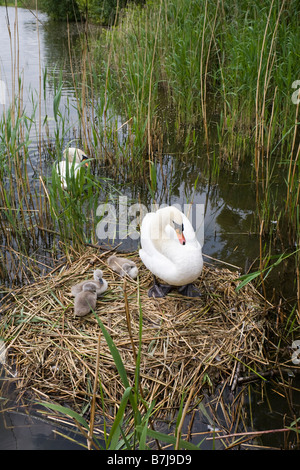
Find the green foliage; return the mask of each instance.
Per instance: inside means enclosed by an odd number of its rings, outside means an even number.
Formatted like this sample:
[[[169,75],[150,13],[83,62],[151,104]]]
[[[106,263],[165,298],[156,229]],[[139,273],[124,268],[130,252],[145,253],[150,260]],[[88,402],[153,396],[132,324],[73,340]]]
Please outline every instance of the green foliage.
[[[299,249],[295,251],[287,254],[283,253],[277,256],[272,257],[277,259],[276,260],[276,261],[270,265],[266,266],[262,270],[258,270],[254,272],[240,276],[239,280],[241,281],[239,285],[236,287],[236,291],[238,291],[244,287],[246,285],[256,279],[260,277],[261,277],[264,281],[275,267],[276,267],[284,260],[299,253]]]
[[[47,13],[52,19],[62,21],[68,19],[69,21],[80,20],[80,12],[78,6],[78,2],[75,0],[39,0],[38,4],[39,8]]]
[[[113,24],[117,7],[117,0],[104,0],[100,2],[97,0],[77,0],[78,6],[83,17],[88,20],[95,23],[104,24]],[[119,0],[119,8],[123,8],[127,4],[127,0]]]
[[[151,0],[142,9],[131,4],[121,17],[117,28],[106,31],[107,51],[107,60],[99,71],[99,77],[104,75],[110,110],[122,116],[123,121],[130,121],[132,138],[131,158],[140,165],[151,159],[156,150],[155,144],[161,136],[171,136],[164,108],[166,103],[174,123],[171,133],[183,128],[188,136],[192,129],[205,138],[208,151],[214,143],[217,135],[219,147],[213,149],[213,166],[218,169],[221,161],[231,166],[246,159],[251,159],[257,184],[258,223],[264,220],[264,231],[272,231],[272,219],[288,221],[295,228],[297,215],[295,211],[299,201],[297,176],[300,168],[297,153],[297,106],[290,101],[294,91],[293,84],[300,76],[298,45],[300,41],[300,29],[298,25],[298,0],[280,2],[268,0],[262,4],[258,2],[234,1],[211,2],[204,0]],[[272,175],[277,164],[286,165],[286,205],[284,209],[276,191],[270,192],[274,183]]]
[[[78,21],[82,20],[105,25],[110,25],[114,23],[118,7],[120,11],[125,8],[130,1],[137,4],[144,4],[146,0],[101,0],[103,1],[95,0],[39,0],[38,4],[39,8],[49,14],[52,19],[62,21]]]
[[[143,115],[142,108],[148,106],[149,92],[154,102],[158,98],[157,87],[160,83],[168,89],[170,97],[185,122],[197,122],[202,114],[202,100],[206,100],[206,89],[217,98],[218,102],[224,101],[220,107],[226,106],[227,122],[231,121],[242,131],[247,126],[253,126],[253,121],[260,57],[262,52],[262,66],[259,83],[260,100],[266,100],[265,121],[270,120],[271,104],[276,86],[278,90],[276,105],[281,113],[280,124],[272,137],[278,138],[278,133],[291,124],[294,118],[290,104],[291,84],[299,75],[299,59],[296,52],[300,37],[300,31],[297,25],[297,2],[293,0],[286,3],[284,11],[280,13],[281,2],[273,4],[264,47],[263,39],[271,4],[270,0],[259,6],[255,3],[222,1],[222,7],[215,2],[176,0],[162,2],[154,0],[143,9],[128,8],[118,28],[110,37],[113,42],[113,78],[119,90],[118,97],[127,108],[128,115],[133,113],[134,108]],[[276,21],[281,13],[279,25]]]

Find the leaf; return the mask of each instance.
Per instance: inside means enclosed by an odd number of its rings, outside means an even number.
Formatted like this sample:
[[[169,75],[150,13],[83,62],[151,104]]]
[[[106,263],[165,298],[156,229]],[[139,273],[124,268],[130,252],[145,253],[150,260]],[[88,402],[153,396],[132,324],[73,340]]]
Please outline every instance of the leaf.
[[[154,430],[147,428],[147,433],[150,437],[166,443],[175,445],[176,443],[176,437],[169,435],[164,434]],[[179,442],[179,447],[182,448],[189,450],[199,450],[199,447],[187,441],[184,441],[180,439]],[[142,433],[144,431],[143,426],[139,425],[138,427],[137,425],[137,431]]]
[[[247,274],[240,276],[239,280],[242,281],[236,288],[236,292],[237,292],[243,287],[250,282],[259,276],[267,271],[266,276],[265,274],[264,279],[267,277],[274,267],[278,265],[284,260],[295,254],[300,251],[300,249],[288,254],[281,254],[275,262],[271,265],[266,267],[262,270],[259,270],[249,274]]]
[[[61,100],[61,96],[62,92],[63,84],[61,83],[56,94],[54,98],[53,104],[53,108],[54,116],[55,121],[57,121],[57,116],[59,108],[60,100]]]
[[[121,427],[123,420],[124,415],[128,400],[130,397],[131,391],[131,387],[130,387],[125,390],[125,391],[123,395],[113,424],[109,434],[107,443],[107,447],[109,447],[112,449],[116,449],[117,444],[119,440],[119,438],[121,431]]]
[[[65,415],[69,416],[75,420],[80,424],[86,429],[89,431],[89,426],[85,419],[79,414],[71,409],[64,406],[46,402],[39,402],[37,403],[47,408],[49,408],[55,411],[57,411]]]
[[[130,387],[125,368],[120,355],[111,337],[107,331],[103,324],[95,312],[93,312],[101,329],[106,341],[108,345],[116,366],[122,381],[126,389]]]
[[[237,292],[246,285],[257,277],[260,276],[261,272],[259,271],[255,271],[255,272],[245,275],[242,276],[238,279],[242,281],[236,288],[236,292]]]
[[[111,337],[104,326],[97,314],[93,310],[93,312],[101,329],[107,343],[111,353],[115,364],[121,379],[126,390],[131,387],[128,380],[126,371],[120,355]],[[130,394],[129,399],[134,413],[136,421],[140,421],[140,413],[138,407],[137,398],[137,394]]]

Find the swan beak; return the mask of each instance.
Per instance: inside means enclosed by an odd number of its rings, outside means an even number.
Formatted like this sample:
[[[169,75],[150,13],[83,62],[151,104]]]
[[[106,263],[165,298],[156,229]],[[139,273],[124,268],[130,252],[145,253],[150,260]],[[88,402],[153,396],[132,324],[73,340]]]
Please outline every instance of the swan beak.
[[[186,242],[183,232],[177,229],[176,232],[178,239],[180,243],[180,244],[185,245]]]
[[[88,157],[85,155],[82,156],[82,161],[87,160],[88,160]],[[86,161],[85,166],[88,167],[88,162],[87,163]]]

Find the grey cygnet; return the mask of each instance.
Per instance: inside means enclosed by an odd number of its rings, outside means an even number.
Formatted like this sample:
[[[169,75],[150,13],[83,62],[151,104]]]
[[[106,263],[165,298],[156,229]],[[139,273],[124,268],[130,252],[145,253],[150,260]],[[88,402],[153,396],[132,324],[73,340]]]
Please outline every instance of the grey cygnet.
[[[114,255],[113,255],[108,258],[107,262],[111,269],[118,273],[122,277],[127,274],[129,276],[133,279],[136,279],[138,274],[138,269],[135,263],[132,261],[125,258],[118,257]]]
[[[76,285],[72,286],[71,291],[72,295],[76,296],[81,292],[82,292],[84,285],[88,284],[92,284],[94,285],[96,289],[96,293],[98,297],[104,292],[106,291],[108,287],[108,283],[107,282],[103,277],[103,272],[99,269],[98,269],[94,271],[93,276],[94,280],[86,280]]]
[[[96,286],[91,281],[90,283],[86,282],[82,290],[75,296],[74,307],[74,312],[75,316],[84,316],[88,314],[91,310],[95,310],[96,306],[97,298]]]

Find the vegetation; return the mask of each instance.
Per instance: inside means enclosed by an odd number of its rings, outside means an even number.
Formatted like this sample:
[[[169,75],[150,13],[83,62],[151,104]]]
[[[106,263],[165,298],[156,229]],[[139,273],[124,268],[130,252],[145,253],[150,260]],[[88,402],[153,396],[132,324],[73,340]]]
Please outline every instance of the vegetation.
[[[63,110],[61,104],[62,78],[51,77],[41,70],[41,88],[32,98],[32,115],[28,115],[22,107],[22,80],[15,84],[12,108],[1,119],[1,205],[4,209],[2,227],[9,246],[15,246],[27,254],[28,239],[38,241],[38,226],[59,233],[64,241],[80,242],[90,240],[93,231],[95,204],[105,188],[108,200],[117,194],[117,183],[134,185],[154,198],[158,197],[157,179],[160,172],[166,192],[168,175],[164,174],[169,149],[174,152],[174,144],[182,149],[181,156],[177,150],[177,166],[191,148],[203,154],[201,171],[218,173],[225,166],[237,169],[246,162],[249,166],[256,196],[257,218],[257,231],[262,236],[268,233],[274,235],[274,220],[277,227],[275,234],[281,241],[285,236],[288,246],[299,245],[299,146],[297,86],[299,63],[296,51],[300,33],[297,22],[297,2],[268,0],[263,7],[247,2],[219,2],[176,0],[154,0],[141,7],[130,3],[115,19],[116,25],[91,42],[83,34],[79,62],[74,68],[76,53],[68,37],[72,80],[76,93],[78,122],[82,145],[92,159],[93,172],[88,172],[81,181],[80,191],[85,187],[84,197],[79,199],[74,185],[72,192],[65,194],[54,175],[45,174],[44,158],[55,160],[72,137],[69,121],[70,103]],[[45,132],[49,137],[47,148],[43,155],[41,143],[38,150],[39,177],[32,180],[29,174],[31,166],[30,136],[33,131],[40,135]],[[47,79],[52,81],[54,95],[53,104],[54,124],[53,135],[49,136],[48,116],[42,123],[41,110]],[[114,178],[114,189],[103,175],[103,165]],[[14,76],[19,76],[17,57],[12,57]],[[67,8],[68,2],[60,2],[61,8]],[[260,258],[264,257],[264,249],[261,243]],[[198,183],[196,174],[191,189]],[[11,42],[17,39],[11,31]],[[12,52],[17,44],[11,44]]]
[[[243,393],[236,393],[228,406],[221,404],[224,415],[211,410],[203,400],[205,393],[227,388],[237,392],[238,379],[249,376],[264,386],[268,377],[277,371],[281,379],[286,370],[287,350],[283,359],[273,362],[270,356],[272,342],[268,334],[268,314],[273,312],[273,306],[265,301],[253,285],[249,284],[237,293],[236,288],[240,283],[239,274],[220,267],[205,266],[202,278],[196,282],[203,296],[195,302],[176,294],[155,303],[148,296],[148,286],[151,275],[135,254],[129,255],[139,268],[138,280],[120,278],[113,273],[108,264],[109,252],[94,247],[82,248],[80,253],[70,250],[69,262],[60,269],[56,268],[46,276],[37,278],[35,282],[17,289],[8,298],[6,315],[0,318],[0,336],[8,346],[9,364],[17,370],[18,390],[29,392],[32,401],[43,401],[43,405],[60,421],[61,413],[74,421],[85,437],[89,448],[106,449],[145,449],[167,444],[175,448],[194,449],[201,448],[204,440],[206,448],[214,436],[223,438],[222,449],[243,445],[232,433],[238,433],[240,438],[248,434],[251,411],[245,402]],[[71,287],[90,277],[95,266],[101,267],[109,288],[97,303],[96,311],[85,318],[74,318],[70,293]],[[205,414],[205,423],[211,423],[211,432],[207,429],[197,437],[191,434],[192,417],[187,410]],[[293,412],[292,419],[285,416],[285,427],[296,419]],[[171,427],[162,424],[168,421],[172,423]],[[190,441],[198,441],[198,448]],[[240,375],[239,366],[245,370]],[[289,432],[286,427],[279,432]]]
[[[61,102],[63,76],[51,75],[40,68],[40,89],[32,94],[32,112],[23,109],[23,87],[17,57],[12,54],[17,48],[17,31],[10,31],[14,84],[12,105],[0,118],[0,223],[2,242],[6,249],[0,260],[0,271],[10,285],[30,280],[42,271],[36,258],[41,247],[57,256],[59,248],[67,255],[71,248],[92,242],[98,215],[96,209],[98,203],[113,200],[118,194],[119,183],[125,188],[129,184],[136,199],[156,200],[160,191],[167,200],[174,188],[168,179],[169,152],[175,154],[176,178],[181,182],[183,163],[188,155],[188,165],[196,168],[192,176],[191,189],[196,188],[200,172],[217,181],[219,172],[229,169],[238,174],[243,165],[247,166],[257,211],[254,215],[259,245],[257,271],[244,278],[241,288],[250,280],[261,279],[262,291],[266,296],[264,281],[287,258],[295,263],[293,280],[297,298],[278,343],[298,332],[300,313],[300,284],[299,261],[300,230],[299,197],[299,106],[297,82],[300,77],[298,46],[300,39],[298,2],[294,0],[268,0],[262,4],[239,1],[154,0],[146,2],[104,2],[99,11],[99,2],[78,0],[58,2],[43,0],[41,5],[53,19],[86,20],[81,38],[79,63],[74,65],[76,53],[68,36],[72,85],[75,91],[77,119],[76,126],[80,135],[79,144],[91,156],[90,169],[81,173],[76,185],[71,170],[68,192],[62,188],[54,166],[64,147],[75,140],[69,117],[73,104]],[[108,449],[112,442],[131,447],[128,438],[120,430],[125,404],[131,403],[135,428],[130,439],[144,446],[152,410],[152,403],[144,403],[137,387],[139,368],[133,388],[129,387],[121,363],[115,356],[116,366],[125,388],[115,428],[104,436]],[[115,24],[92,42],[86,33],[89,20]],[[41,115],[47,80],[51,81],[53,92],[53,121],[46,112],[44,119]],[[273,238],[280,242],[280,253],[275,260],[271,255]],[[85,421],[73,415],[87,431],[92,446],[91,429]],[[38,137],[38,146],[33,152],[30,146],[32,133]],[[114,348],[107,332],[101,328],[108,344]],[[146,405],[145,414],[141,414],[139,405]],[[113,185],[108,176],[114,176]],[[292,247],[291,253],[284,252]]]
[[[67,20],[71,21],[80,20],[80,11],[77,0],[40,0],[38,3],[39,8],[49,14],[49,16],[55,20],[65,21]]]
[[[110,25],[114,23],[115,16],[118,11],[126,7],[130,1],[135,3],[144,4],[146,0],[105,0],[100,2],[96,0],[38,0],[38,7],[47,13],[55,20],[66,21],[66,20],[73,21],[89,21],[103,25]]]
[[[271,220],[282,218],[284,224],[288,222],[295,238],[296,232],[293,228],[298,224],[296,209],[299,202],[297,175],[299,171],[299,150],[297,146],[298,106],[292,103],[293,84],[300,74],[299,58],[296,52],[300,37],[300,32],[297,25],[298,5],[297,1],[281,2],[270,0],[261,5],[247,2],[167,1],[163,2],[156,0],[142,9],[130,7],[116,29],[108,33],[107,43],[111,53],[109,68],[109,96],[118,106],[124,117],[131,120],[136,146],[133,155],[140,159],[142,143],[151,160],[160,136],[168,133],[161,108],[162,93],[168,97],[163,99],[173,108],[176,118],[175,126],[179,129],[183,125],[195,129],[207,145],[208,159],[215,150],[214,136],[217,132],[219,147],[217,160],[233,166],[246,159],[253,163],[253,178],[256,182],[257,204],[260,225],[264,220],[264,230],[269,231]],[[270,191],[274,181],[272,177],[279,164],[287,182],[285,206],[276,197],[275,191]]]

